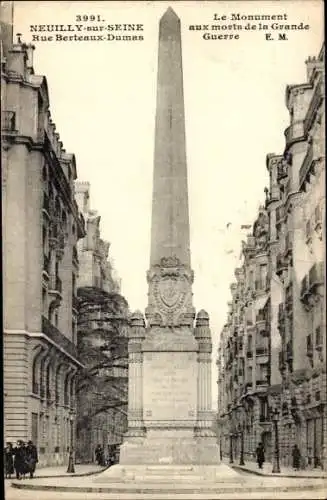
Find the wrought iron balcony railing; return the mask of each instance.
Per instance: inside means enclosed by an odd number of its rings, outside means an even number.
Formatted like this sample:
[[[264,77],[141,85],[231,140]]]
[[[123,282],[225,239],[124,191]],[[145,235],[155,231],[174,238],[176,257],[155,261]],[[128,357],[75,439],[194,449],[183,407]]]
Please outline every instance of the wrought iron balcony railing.
[[[42,316],[42,329],[43,333],[47,336],[54,342],[59,345],[71,355],[75,358],[77,358],[77,347],[65,336],[44,316]]]
[[[309,271],[309,289],[314,292],[317,286],[322,285],[323,285],[324,281],[324,275],[323,262],[318,262],[313,265]]]

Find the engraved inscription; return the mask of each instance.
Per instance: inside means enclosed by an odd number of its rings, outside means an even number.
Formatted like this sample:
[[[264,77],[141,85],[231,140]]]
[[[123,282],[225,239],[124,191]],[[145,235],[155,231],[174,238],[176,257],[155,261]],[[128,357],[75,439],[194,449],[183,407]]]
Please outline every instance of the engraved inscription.
[[[147,421],[148,412],[152,411],[151,421],[160,420],[192,420],[196,418],[197,389],[197,372],[196,353],[172,352],[161,352],[157,353],[152,353],[152,360],[147,354],[149,353],[144,353],[144,417]]]

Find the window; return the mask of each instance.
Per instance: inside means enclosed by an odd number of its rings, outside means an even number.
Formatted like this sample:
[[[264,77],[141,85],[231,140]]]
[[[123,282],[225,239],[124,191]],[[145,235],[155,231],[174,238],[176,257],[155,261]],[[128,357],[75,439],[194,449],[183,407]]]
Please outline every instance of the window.
[[[37,448],[38,444],[38,414],[36,413],[32,413],[31,416],[31,438],[33,443]]]
[[[267,266],[266,264],[262,264],[259,268],[259,279],[258,286],[260,290],[264,289],[266,288],[267,274]]]
[[[49,363],[47,367],[46,376],[46,398],[49,402],[51,399],[51,390],[50,392],[51,384],[51,364]]]
[[[39,394],[39,382],[38,363],[38,356],[35,356],[33,363],[32,370],[32,390],[33,394]]]
[[[58,317],[58,313],[56,310],[55,315],[55,326],[58,327],[59,318]]]
[[[76,323],[74,319],[72,322],[72,341],[75,345],[76,343]]]
[[[69,404],[69,387],[68,389],[69,383],[69,375],[66,375],[64,386],[64,402],[65,406],[68,406]]]
[[[42,171],[42,177],[44,182],[48,181],[47,180],[47,169],[46,165],[44,165]]]
[[[44,315],[46,314],[47,306],[47,293],[45,288],[42,288],[42,310]]]
[[[56,370],[55,387],[55,403],[58,404],[60,403],[60,376],[61,364]]]
[[[322,342],[321,335],[321,326],[318,326],[315,331],[315,343],[316,347],[319,346],[321,346]]]

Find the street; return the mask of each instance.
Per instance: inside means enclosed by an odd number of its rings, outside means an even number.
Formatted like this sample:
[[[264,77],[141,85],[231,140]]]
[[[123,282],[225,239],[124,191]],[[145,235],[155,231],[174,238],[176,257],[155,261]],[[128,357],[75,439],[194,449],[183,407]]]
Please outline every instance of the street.
[[[250,473],[242,474],[242,477],[247,476],[249,483],[246,488],[253,486],[253,490],[244,492],[236,491],[232,493],[228,492],[224,493],[224,486],[219,483],[219,490],[210,494],[210,500],[227,499],[268,499],[326,499],[327,484],[326,480],[298,478],[287,478],[279,477],[278,479],[266,477],[259,479]],[[159,494],[151,493],[147,494],[143,493],[127,493],[73,492],[16,489],[11,486],[11,481],[6,481],[5,488],[5,500],[52,500],[89,500],[93,499],[102,500],[141,500],[145,499],[154,500],[169,500],[173,499],[184,500],[209,500],[208,493],[196,493],[186,492],[182,494],[166,493]],[[92,481],[77,477],[71,478],[69,482],[71,486],[92,485]],[[61,486],[61,482],[67,484],[65,480],[57,477],[56,483]],[[267,491],[255,491],[259,487],[268,487]],[[36,479],[32,482],[36,485]],[[270,489],[273,487],[277,489]],[[301,489],[298,488],[302,485]]]

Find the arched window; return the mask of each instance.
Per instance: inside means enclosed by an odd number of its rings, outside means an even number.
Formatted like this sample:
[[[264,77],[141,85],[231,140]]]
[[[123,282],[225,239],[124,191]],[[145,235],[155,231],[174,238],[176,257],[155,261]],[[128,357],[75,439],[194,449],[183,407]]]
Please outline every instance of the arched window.
[[[67,374],[65,378],[64,387],[64,405],[67,406],[69,405],[69,374]]]
[[[73,407],[75,403],[75,377],[73,377],[71,378],[70,387],[70,406]]]
[[[55,403],[58,405],[60,402],[60,385],[61,369],[61,365],[59,365],[56,370],[55,383]]]
[[[50,391],[51,385],[50,387],[51,381],[51,363],[49,362],[47,366],[46,375],[46,397],[47,401],[50,401],[51,399],[51,389]]]
[[[39,394],[39,387],[40,389],[39,382],[39,377],[40,373],[38,370],[38,355],[36,355],[33,361],[32,370],[32,390],[33,394]]]
[[[39,377],[40,383],[40,397],[43,399],[45,396],[45,384],[44,375],[45,375],[44,371],[46,358],[42,358],[40,365]]]

